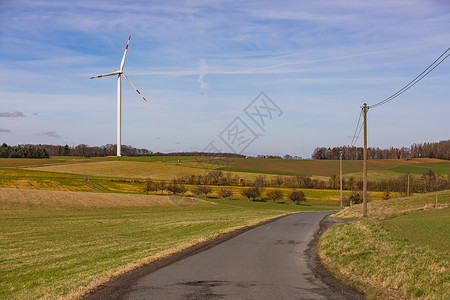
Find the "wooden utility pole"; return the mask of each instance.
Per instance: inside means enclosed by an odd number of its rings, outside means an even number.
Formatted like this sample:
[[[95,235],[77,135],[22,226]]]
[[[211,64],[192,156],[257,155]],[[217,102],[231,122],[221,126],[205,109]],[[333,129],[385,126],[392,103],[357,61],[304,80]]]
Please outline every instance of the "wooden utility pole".
[[[342,162],[342,151],[340,151],[340,208],[342,211],[343,207],[343,180],[342,175],[343,177]]]
[[[407,196],[410,196],[410,175],[408,172],[407,183]]]
[[[362,108],[363,109],[364,123],[364,138],[363,167],[363,217],[367,217],[367,113],[368,107],[366,103],[365,102]]]

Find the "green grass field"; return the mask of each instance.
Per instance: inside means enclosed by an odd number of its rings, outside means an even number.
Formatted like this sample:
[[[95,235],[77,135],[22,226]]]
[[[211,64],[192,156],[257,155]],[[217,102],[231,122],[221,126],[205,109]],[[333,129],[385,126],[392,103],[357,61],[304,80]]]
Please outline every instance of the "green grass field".
[[[436,194],[432,193],[383,201],[368,203],[369,219],[363,219],[334,226],[322,235],[317,248],[317,252],[323,264],[339,279],[366,294],[368,299],[408,299],[412,298],[429,299],[450,299],[449,257],[450,245],[448,240],[450,219],[450,191],[438,192],[438,205],[435,204]],[[353,218],[361,216],[362,208],[358,205],[340,212],[335,216]]]
[[[385,229],[389,231],[393,238],[406,239],[415,244],[422,246],[428,246],[435,250],[444,252],[446,251],[450,253],[450,208],[449,207],[437,210],[427,210],[419,211],[402,215],[389,219],[384,220],[380,223]]]

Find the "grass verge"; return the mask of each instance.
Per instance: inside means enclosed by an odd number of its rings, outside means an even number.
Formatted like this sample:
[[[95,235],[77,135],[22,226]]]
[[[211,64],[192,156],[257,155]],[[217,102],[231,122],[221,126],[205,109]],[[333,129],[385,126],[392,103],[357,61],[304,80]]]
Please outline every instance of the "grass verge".
[[[435,193],[421,195],[386,201],[381,201],[369,203],[369,219],[362,219],[334,226],[322,235],[317,246],[317,253],[323,265],[328,269],[341,281],[366,294],[368,299],[409,299],[413,298],[428,299],[450,299],[449,251],[448,236],[450,190],[438,193],[440,203],[435,209]],[[357,206],[350,209],[346,209],[335,216],[341,217],[359,217],[361,213],[361,207]]]

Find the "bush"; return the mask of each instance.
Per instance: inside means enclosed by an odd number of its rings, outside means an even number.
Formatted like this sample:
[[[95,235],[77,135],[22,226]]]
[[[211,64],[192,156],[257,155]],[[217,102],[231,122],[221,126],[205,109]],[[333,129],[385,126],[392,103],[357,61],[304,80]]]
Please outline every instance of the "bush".
[[[363,197],[361,192],[353,191],[349,197],[349,199],[352,203],[353,204],[359,204],[363,202]]]
[[[205,186],[196,186],[196,187],[192,189],[192,191],[195,195],[200,196],[201,196],[203,193],[206,197],[209,192],[210,194],[212,190],[211,187]]]
[[[166,188],[166,184],[163,182],[158,182],[156,183],[155,184],[155,185],[157,189],[157,191],[160,190],[161,192],[165,190]]]
[[[174,183],[166,186],[165,189],[169,192],[173,193],[174,195],[179,193],[182,194],[186,193],[187,189],[183,184],[180,184]]]
[[[228,198],[232,196],[233,195],[233,191],[230,189],[221,188],[218,192],[219,196],[223,198]]]
[[[274,189],[276,190],[271,190],[271,191],[267,193],[268,197],[275,202],[278,200],[281,200],[283,198],[283,194],[281,190],[280,190]]]
[[[298,204],[303,201],[306,201],[306,199],[305,195],[303,191],[295,191],[295,190],[289,195],[289,199],[294,203],[292,204]]]
[[[155,183],[151,181],[146,181],[144,188],[144,192],[148,195],[149,192],[156,191],[159,189],[156,183]]]
[[[252,199],[252,201],[253,201],[257,200],[255,199],[261,196],[261,192],[259,188],[257,187],[250,187],[252,188],[247,188],[242,190],[241,193],[244,196],[249,200]]]

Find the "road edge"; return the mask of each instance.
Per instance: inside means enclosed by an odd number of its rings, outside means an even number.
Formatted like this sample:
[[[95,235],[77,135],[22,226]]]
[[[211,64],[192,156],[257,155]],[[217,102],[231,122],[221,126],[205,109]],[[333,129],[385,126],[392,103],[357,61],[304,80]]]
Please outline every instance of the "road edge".
[[[316,278],[317,278],[333,291],[341,295],[346,299],[355,300],[363,300],[367,298],[361,293],[349,286],[344,284],[334,277],[330,271],[323,266],[316,252],[316,248],[320,237],[330,228],[336,224],[346,222],[352,221],[353,219],[332,218],[329,214],[320,221],[319,226],[319,230],[315,233],[314,237],[308,245],[307,251],[305,251],[308,258],[308,266],[311,270]]]

